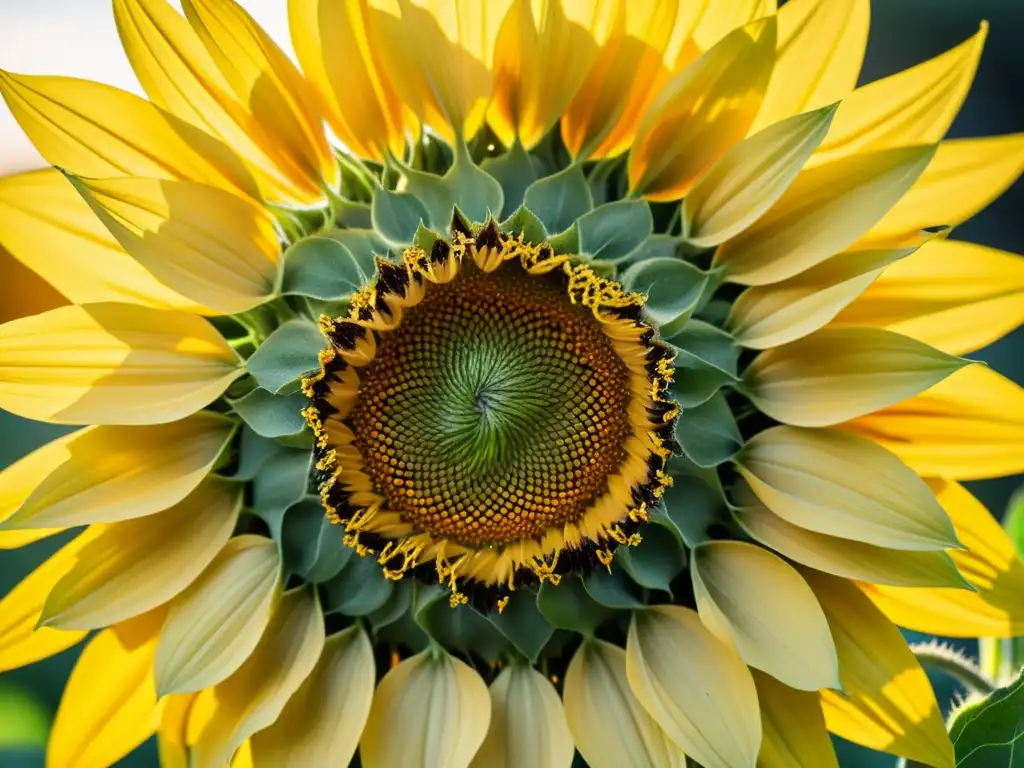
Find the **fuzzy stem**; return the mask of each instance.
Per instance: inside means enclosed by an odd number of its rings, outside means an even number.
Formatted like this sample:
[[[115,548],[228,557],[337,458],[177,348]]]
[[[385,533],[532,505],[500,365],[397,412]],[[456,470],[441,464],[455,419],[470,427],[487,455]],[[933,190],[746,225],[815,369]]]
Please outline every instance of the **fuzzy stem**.
[[[972,661],[953,649],[936,643],[932,642],[910,646],[912,651],[922,665],[927,668],[945,673],[972,691],[982,695],[990,695],[996,688],[995,683],[988,679]]]

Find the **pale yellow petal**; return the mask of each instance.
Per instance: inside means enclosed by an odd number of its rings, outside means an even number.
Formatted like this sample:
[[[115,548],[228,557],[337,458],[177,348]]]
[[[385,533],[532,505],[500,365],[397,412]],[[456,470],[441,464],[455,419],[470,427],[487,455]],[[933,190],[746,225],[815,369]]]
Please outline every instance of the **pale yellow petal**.
[[[901,262],[890,266],[863,294],[835,318],[833,325],[842,327],[857,325],[881,326],[920,340],[952,354],[966,354],[992,343],[1024,323],[1024,257],[987,247],[959,241],[934,241]]]
[[[732,768],[754,765],[762,736],[755,686],[749,671],[733,648],[715,637],[701,622],[696,612],[686,608],[665,605],[633,613],[627,643],[627,675],[631,688],[644,707],[674,743],[682,747],[686,754],[707,768]]]
[[[340,179],[338,164],[326,139],[311,88],[293,63],[242,7],[232,0],[183,0],[182,5],[185,15],[236,97],[292,164],[301,169],[307,179],[336,187]]]
[[[12,463],[0,472],[0,524],[5,523],[46,478],[65,461],[68,454],[67,444],[79,437],[88,433],[88,429],[71,433],[50,442]],[[59,528],[39,529],[28,531],[14,531],[0,530],[0,550],[17,548],[63,530]]]
[[[182,500],[207,476],[236,428],[228,418],[208,412],[201,412],[183,420],[162,425],[135,427],[101,426],[82,430],[45,448],[51,471],[37,481],[36,486],[10,516],[4,520],[0,501],[0,528],[8,530],[74,526],[95,523],[108,523],[149,515],[170,507]],[[0,485],[7,476],[6,471],[0,477]]]
[[[890,549],[812,531],[789,522],[771,511],[752,494],[748,488],[743,488],[743,499],[736,499],[738,506],[732,508],[732,516],[751,537],[793,561],[834,575],[879,584],[910,587],[945,587],[962,589],[967,586],[949,555],[941,551],[911,551]]]
[[[78,304],[111,301],[139,304],[150,307],[204,312],[205,308],[167,288],[124,251],[97,218],[66,178],[56,169],[43,169],[0,179],[0,242],[19,261],[44,279],[72,302]]]
[[[47,768],[89,768],[112,765],[152,735],[158,726],[159,718],[156,693],[152,675],[152,662],[158,634],[164,618],[164,610],[157,610],[103,630],[90,641],[79,658],[67,682],[49,739],[46,758]]]
[[[578,750],[591,768],[685,768],[687,762],[684,753],[667,736],[641,705],[627,681],[625,652],[620,648],[599,640],[586,640],[572,658],[565,679],[563,698],[566,719]]]
[[[983,21],[978,32],[960,45],[919,65],[858,88],[844,99],[827,137],[820,147],[815,159],[824,162],[866,151],[920,144],[932,144],[942,139],[957,113],[972,83],[989,26]]]
[[[255,115],[234,96],[230,86],[188,22],[165,0],[114,0],[114,13],[122,45],[140,83],[152,102],[180,118],[219,138],[243,157],[251,170],[262,195],[269,201],[305,205],[316,203],[323,197],[315,178],[310,178],[303,167],[272,134],[273,115]]]
[[[836,645],[844,694],[827,690],[821,694],[826,723],[829,730],[845,739],[876,749],[923,762],[936,768],[950,768],[954,765],[953,752],[940,710],[927,677],[896,627],[884,617],[856,587],[846,580],[807,569],[803,573],[826,613]]]
[[[887,265],[912,253],[914,247],[843,252],[806,271],[780,282],[749,288],[734,301],[728,322],[736,341],[742,346],[755,349],[767,349],[798,340],[826,325],[873,282]]]
[[[683,222],[687,240],[701,247],[716,246],[741,232],[763,214],[786,190],[825,134],[834,112],[833,105],[792,117],[770,126],[733,146],[691,189],[683,202]]]
[[[70,177],[72,182],[96,215],[126,251],[154,276],[172,289],[202,305],[227,314],[242,313],[268,300],[274,292],[281,251],[272,216],[261,205],[214,187],[194,182],[139,178],[90,179]]]
[[[796,690],[757,670],[751,670],[756,686],[762,721],[763,737],[757,763],[758,768],[801,768],[805,766],[817,768],[838,768],[836,757],[827,731],[820,701],[816,693]]]
[[[968,363],[908,337],[881,329],[869,328],[830,329],[826,327],[802,339],[760,353],[743,374],[743,388],[760,410],[778,421],[797,426],[817,427],[834,425],[906,400],[933,386]]]
[[[884,241],[902,237],[926,227],[941,225],[955,226],[969,219],[1003,193],[1024,171],[1024,133],[973,139],[955,139],[941,142],[934,157],[920,177],[900,200],[864,237],[867,242]]]
[[[101,530],[98,526],[88,529],[48,558],[0,600],[0,672],[16,668],[50,656],[74,645],[86,635],[86,631],[66,631],[45,627],[37,628],[47,597],[55,585],[73,568],[82,549],[96,539]]]
[[[356,750],[370,711],[375,681],[375,665],[371,643],[365,632],[357,625],[342,632],[327,638],[322,654],[314,669],[290,700],[275,723],[252,737],[253,764],[258,768],[275,768],[286,765],[309,766],[349,766]]]
[[[792,688],[811,691],[838,687],[838,668],[835,650],[825,617],[812,592],[797,572],[780,558],[756,545],[734,541],[712,541],[700,545],[692,550],[691,573],[698,612],[703,623],[720,638],[734,645],[747,665],[763,670]]]
[[[958,546],[952,524],[925,483],[891,453],[868,440],[838,431],[777,426],[755,435],[736,458],[738,468],[757,496],[770,510],[792,524],[829,535],[901,550],[934,551]]]
[[[727,279],[746,285],[761,285],[782,281],[810,268],[850,246],[869,230],[910,187],[927,165],[934,151],[932,146],[912,146],[855,155],[802,171],[775,204],[751,226],[736,237],[720,246],[715,256],[715,264],[724,268]]]
[[[257,195],[251,175],[237,155],[222,142],[139,97],[105,84],[65,77],[17,75],[0,71],[0,91],[22,128],[48,163],[78,175],[94,177],[141,176],[198,181],[250,195]]]
[[[402,661],[385,675],[377,688],[367,724],[360,743],[360,758],[365,768],[390,768],[395,765],[410,768],[467,768],[485,739],[491,716],[491,704],[486,685],[477,673],[463,662],[438,649],[431,649]]]
[[[133,617],[165,603],[188,586],[211,561],[230,536],[236,522],[241,501],[241,485],[210,477],[178,504],[157,515],[101,526],[98,535],[77,553],[73,567],[58,581],[47,598],[40,622],[44,626],[67,629],[93,629]]]
[[[645,113],[630,149],[628,167],[630,189],[653,200],[672,200],[684,197],[699,177],[746,135],[759,109],[771,74],[775,54],[776,26],[774,17],[766,17],[732,32],[697,61],[672,80],[660,93]]]
[[[288,0],[289,26],[296,55],[306,76],[314,88],[324,115],[333,131],[345,146],[359,156],[382,160],[387,150],[399,157],[403,156],[406,142],[403,106],[381,64],[379,52],[372,46],[367,33],[367,4],[359,0]]]
[[[793,115],[819,108],[846,98],[855,86],[863,60],[867,41],[870,15],[870,0],[790,0],[778,12],[778,48],[776,62],[763,104],[752,129],[756,131]]]
[[[155,661],[156,684],[159,695],[189,693],[215,685],[236,671],[252,653],[267,626],[280,594],[280,561],[274,540],[261,536],[246,534],[231,539],[194,583],[171,603],[168,618],[162,633]]]
[[[193,768],[220,768],[250,736],[271,725],[279,718],[286,705],[313,670],[324,647],[325,633],[323,616],[315,593],[306,587],[286,593],[252,655],[235,673],[214,688],[203,691],[193,709],[203,709],[203,699],[207,700],[208,718],[195,740],[190,756]]]
[[[573,761],[574,745],[567,723],[561,699],[551,682],[532,667],[520,663],[511,665],[502,670],[489,688],[492,712],[489,730],[482,746],[471,764],[472,768],[518,768],[523,765],[538,768],[568,768]]]
[[[865,436],[888,449],[921,475],[946,477],[961,480],[971,480],[1012,475],[1024,471],[1024,388],[989,368],[976,365],[965,368],[917,397],[846,423],[844,429]]]
[[[191,314],[113,303],[65,307],[0,325],[0,407],[25,417],[57,423],[149,424],[173,421],[197,411],[218,397],[241,372],[238,357],[211,324]]]

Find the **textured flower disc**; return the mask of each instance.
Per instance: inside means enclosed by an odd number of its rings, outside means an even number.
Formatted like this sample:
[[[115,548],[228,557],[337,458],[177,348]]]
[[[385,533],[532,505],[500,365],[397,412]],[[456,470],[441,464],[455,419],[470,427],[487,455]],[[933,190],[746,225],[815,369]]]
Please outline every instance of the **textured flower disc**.
[[[306,414],[319,437],[323,497],[333,518],[345,524],[364,553],[374,552],[393,578],[418,565],[433,563],[438,577],[449,580],[456,603],[465,598],[454,586],[460,579],[513,590],[518,571],[545,579],[588,563],[596,556],[606,563],[615,544],[640,541],[633,529],[662,491],[676,408],[662,398],[671,375],[670,354],[640,317],[641,297],[542,246],[504,235],[491,224],[474,235],[456,228],[452,244],[436,240],[429,257],[419,249],[406,250],[404,267],[380,264],[381,279],[358,296],[350,318],[322,321],[332,346],[323,356],[323,372],[305,383],[315,405]]]

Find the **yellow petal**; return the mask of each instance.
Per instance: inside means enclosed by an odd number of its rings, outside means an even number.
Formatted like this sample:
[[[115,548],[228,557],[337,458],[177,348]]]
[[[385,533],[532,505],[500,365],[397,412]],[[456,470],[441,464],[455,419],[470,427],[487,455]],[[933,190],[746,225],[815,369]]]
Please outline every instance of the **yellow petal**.
[[[953,561],[978,592],[960,592],[947,589],[917,590],[861,586],[887,617],[897,624],[920,631],[954,637],[1011,637],[1024,634],[1024,565],[1014,545],[996,519],[964,487],[953,481],[934,479],[928,481],[937,498],[949,515],[966,550],[952,552]]]
[[[262,195],[270,201],[306,205],[317,203],[323,196],[315,178],[310,178],[289,152],[266,128],[273,116],[252,114],[234,95],[228,83],[186,20],[164,0],[114,0],[114,12],[122,45],[140,83],[152,102],[180,118],[219,138],[243,157],[251,170]]]
[[[694,32],[694,40],[701,50],[706,50],[710,48],[735,29],[763,16],[776,13],[776,0],[709,0]]]
[[[47,448],[52,470],[38,481],[35,488],[13,514],[0,524],[3,529],[25,529],[49,527],[71,527],[85,524],[114,522],[153,514],[176,504],[191,492],[209,473],[234,431],[234,424],[224,417],[206,411],[177,422],[147,427],[102,427],[87,428],[59,441],[59,449]]]
[[[867,440],[838,431],[777,426],[755,435],[736,458],[739,470],[760,500],[773,512],[792,524],[825,534],[895,549],[921,551],[939,550],[959,546],[952,524],[924,482],[892,454]]]
[[[866,325],[881,326],[920,340],[952,354],[966,354],[992,343],[1024,323],[1024,257],[971,243],[952,241],[934,241],[903,261],[886,269],[875,283],[834,320],[836,326]]]
[[[374,690],[375,666],[372,646],[365,632],[357,625],[326,639],[322,655],[311,673],[290,700],[274,724],[256,734],[251,741],[255,768],[290,765],[305,766],[344,766],[350,764],[369,714]]]
[[[830,130],[816,157],[819,161],[829,161],[863,151],[919,144],[931,144],[941,140],[958,112],[972,83],[988,30],[988,22],[982,22],[976,34],[958,46],[921,64],[856,89],[843,101]]]
[[[476,0],[370,0],[369,21],[370,38],[380,55],[382,66],[402,101],[425,123],[449,140],[455,134],[468,138],[475,134],[482,123],[492,88],[491,73],[494,57],[494,44],[500,24],[511,4],[511,0],[481,3]]]
[[[701,620],[718,637],[733,644],[747,664],[767,672],[790,687],[809,691],[838,687],[838,669],[835,650],[824,615],[812,592],[797,572],[778,557],[756,545],[733,541],[714,541],[699,545],[692,552],[691,572],[696,602]]]
[[[756,670],[751,670],[756,686],[763,730],[763,737],[757,764],[759,768],[792,768],[802,766],[813,766],[817,768],[839,768],[826,727],[819,696],[811,692],[794,690],[768,675]]]
[[[152,676],[152,661],[164,612],[157,610],[111,627],[96,635],[83,650],[67,682],[48,742],[46,765],[55,768],[87,768],[112,765],[152,735],[159,722],[157,699]]]
[[[701,247],[716,246],[736,235],[760,217],[786,190],[825,134],[834,112],[834,105],[786,119],[736,144],[696,183],[683,202],[684,231],[688,240]]]
[[[762,735],[755,686],[749,671],[732,647],[720,641],[705,628],[695,612],[686,608],[665,605],[634,613],[629,629],[626,657],[627,675],[631,688],[644,707],[674,743],[683,748],[686,754],[707,768],[730,768],[754,765]]]
[[[970,480],[1011,475],[1024,471],[1024,389],[991,369],[981,366],[969,366],[917,397],[844,424],[843,428],[869,438],[893,452],[921,475]]]
[[[239,158],[222,142],[139,97],[105,84],[63,77],[18,75],[0,71],[0,91],[23,129],[48,163],[75,174],[94,177],[141,176],[198,181],[256,196],[256,189],[249,172]]]
[[[821,695],[827,728],[841,737],[865,746],[923,762],[936,768],[953,768],[953,752],[939,708],[927,677],[896,627],[884,617],[856,587],[846,580],[807,569],[803,572],[828,617],[839,657],[840,676],[845,694],[824,690]]]
[[[760,353],[742,375],[744,388],[760,410],[779,421],[797,426],[829,426],[884,408],[912,397],[936,384],[968,363],[908,337],[881,329],[867,328],[830,329],[826,327],[802,339]]]
[[[941,142],[933,159],[917,181],[897,204],[864,236],[867,241],[886,241],[937,224],[955,226],[969,219],[1003,193],[1024,172],[1024,133],[976,139],[960,139]]]
[[[580,4],[590,17],[576,18],[568,15],[578,7],[564,8],[559,0],[514,0],[498,31],[493,68],[493,96],[488,113],[488,121],[502,143],[509,147],[517,138],[527,150],[534,146],[560,118],[585,81],[598,54],[598,44],[588,32],[594,22],[593,13],[600,10],[598,2]]]
[[[274,723],[280,716],[287,703],[314,669],[324,647],[325,633],[323,616],[315,593],[306,587],[285,594],[254,652],[236,672],[214,688],[208,689],[201,694],[194,708],[202,708],[202,699],[207,699],[210,715],[194,744],[190,757],[194,768],[220,768],[250,736]]]
[[[159,695],[189,693],[217,684],[237,670],[253,651],[266,628],[279,595],[280,563],[276,546],[270,538],[245,534],[231,539],[194,583],[171,603],[168,619],[162,632],[155,663],[156,684]]]
[[[705,4],[702,0],[682,4],[642,0],[627,3],[622,0],[598,0],[598,2],[562,3],[567,11],[573,10],[597,47],[597,56],[585,79],[576,92],[561,121],[561,136],[570,153],[579,159],[610,157],[620,154],[631,146],[641,119],[650,103],[674,74],[699,53],[686,44]]]
[[[294,64],[241,6],[232,0],[183,0],[182,5],[185,15],[236,97],[293,165],[301,169],[306,178],[336,188],[340,180],[340,171],[324,133],[312,91]]]
[[[165,697],[162,702],[160,721],[157,732],[157,742],[159,758],[161,768],[188,768],[188,760],[186,732],[191,710],[198,697],[196,694]]]
[[[43,314],[12,321],[0,327],[0,406],[20,416],[57,423],[150,424],[176,420],[199,410],[220,395],[242,371],[236,354],[210,323],[198,317],[181,312],[159,310],[125,304],[101,303],[88,305],[62,307]]]
[[[160,308],[202,311],[203,307],[167,288],[122,249],[63,175],[54,168],[0,178],[0,241],[18,260],[52,285],[74,304],[115,301]]]
[[[365,768],[390,768],[397,765],[406,768],[467,768],[484,740],[491,716],[491,704],[486,685],[477,673],[463,662],[440,650],[428,650],[404,660],[386,674],[377,688],[367,724],[360,743],[360,757]]]
[[[776,62],[763,104],[752,129],[756,131],[793,115],[819,108],[846,98],[855,86],[863,60],[867,41],[870,15],[869,0],[790,0],[778,12],[778,49]]]
[[[810,268],[850,246],[874,225],[914,182],[928,163],[934,151],[931,146],[912,146],[856,155],[802,171],[775,204],[749,228],[720,247],[715,256],[715,264],[723,267],[729,280],[746,285],[761,285],[782,281]]]
[[[158,279],[174,290],[202,305],[227,314],[244,312],[267,300],[274,293],[280,250],[273,220],[262,206],[214,187],[192,182],[139,178],[89,179],[70,177],[73,184],[98,217],[125,250]]]
[[[233,530],[241,501],[240,486],[210,477],[179,504],[157,515],[101,526],[99,534],[77,553],[74,566],[59,580],[48,596],[40,621],[41,625],[67,629],[94,629],[138,615],[166,602],[187,587],[206,567],[225,543]]]
[[[566,675],[563,694],[565,716],[577,748],[590,768],[620,768],[627,765],[636,768],[685,768],[687,762],[684,753],[673,743],[645,710],[630,688],[626,671],[626,654],[621,648],[598,640],[585,640],[572,659]]]
[[[471,764],[473,768],[516,768],[523,766],[542,768],[566,768],[572,764],[574,749],[573,739],[568,727],[561,699],[550,681],[537,671],[524,664],[512,664],[501,671],[490,687],[492,715],[487,737]]]
[[[9,216],[0,201],[0,280],[7,290],[4,302],[0,303],[0,323],[43,312],[67,304],[68,300],[22,260],[14,257],[6,248],[15,246],[10,240],[4,222]],[[3,180],[0,178],[0,197],[3,197]]]
[[[379,53],[372,46],[367,34],[367,5],[359,0],[340,2],[330,0],[288,0],[289,26],[295,52],[305,74],[315,89],[322,110],[333,131],[346,147],[361,157],[383,160],[387,150],[399,157],[403,156],[406,142],[403,106],[381,65]]]
[[[912,253],[913,247],[843,252],[810,269],[781,282],[748,288],[734,303],[729,318],[729,325],[737,342],[747,348],[766,349],[783,345],[802,338],[824,326],[869,286],[887,265]]]
[[[97,538],[101,528],[90,528],[59,550],[40,565],[0,600],[0,672],[16,668],[50,656],[74,645],[85,636],[86,631],[66,631],[45,627],[36,629],[48,595],[56,584],[72,569],[81,550]]]
[[[628,167],[630,189],[654,200],[673,200],[684,196],[698,178],[746,135],[759,109],[771,74],[775,54],[776,26],[774,17],[766,17],[732,32],[668,84],[645,113],[630,149]]]
[[[816,532],[790,523],[764,506],[748,489],[744,487],[743,499],[737,499],[738,506],[732,508],[732,516],[751,537],[793,561],[831,574],[878,584],[912,587],[946,587],[962,589],[967,585],[949,555],[941,551],[917,551],[895,550]]]

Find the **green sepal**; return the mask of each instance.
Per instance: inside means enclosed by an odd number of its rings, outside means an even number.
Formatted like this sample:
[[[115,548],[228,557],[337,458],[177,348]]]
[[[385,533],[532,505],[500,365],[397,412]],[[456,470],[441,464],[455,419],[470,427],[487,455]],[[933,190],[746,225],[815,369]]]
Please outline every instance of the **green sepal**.
[[[681,331],[666,339],[676,350],[675,366],[676,370],[672,386],[673,397],[683,409],[693,407],[705,402],[722,387],[736,384],[739,380],[737,372],[739,349],[731,335],[714,326],[692,318]]]
[[[654,224],[649,205],[643,200],[621,200],[604,204],[581,216],[576,223],[579,229],[580,252],[592,259],[616,263],[624,261],[652,234]]]
[[[553,252],[557,254],[577,254],[579,251],[579,232],[577,224],[573,223],[569,228],[559,234],[549,238],[548,242],[551,247]]]
[[[275,541],[280,542],[283,519],[288,508],[306,496],[309,483],[311,453],[307,450],[284,448],[268,456],[252,481],[253,511],[266,522]]]
[[[385,577],[381,568],[373,556],[357,556],[349,559],[339,573],[323,584],[323,606],[325,614],[338,613],[349,616],[366,616],[380,609],[387,601],[393,592],[394,584]]]
[[[386,256],[388,252],[388,245],[373,229],[336,229],[328,233],[328,237],[344,245],[354,256],[364,275],[368,278],[374,276],[376,269],[376,256]]]
[[[960,708],[954,715],[950,727],[950,738],[953,744],[957,768],[1019,768],[1024,748],[1024,670],[1021,670],[1014,681],[1004,687],[999,688],[982,700]]]
[[[402,249],[411,243],[421,222],[430,220],[426,207],[416,196],[407,192],[396,192],[385,189],[377,189],[374,195],[371,209],[373,228],[389,246]]]
[[[332,207],[335,215],[335,222],[342,226],[360,228],[372,228],[372,212],[371,205],[366,202],[357,202],[349,200],[337,200]]]
[[[412,244],[429,255],[431,252],[435,243],[439,240],[445,239],[442,235],[426,226],[421,222],[414,237]]]
[[[260,471],[265,461],[275,454],[288,450],[275,441],[262,437],[247,425],[243,425],[238,446],[239,451],[236,470],[230,477],[237,480],[248,481],[253,480]]]
[[[503,209],[500,215],[507,215],[507,212],[515,210],[522,206],[526,191],[535,181],[543,175],[543,167],[539,160],[530,156],[517,140],[508,151],[495,157],[487,157],[481,164],[481,168],[499,183],[503,192]]]
[[[325,345],[325,340],[317,326],[305,320],[291,320],[278,327],[264,342],[249,359],[246,364],[247,370],[256,380],[260,387],[270,392],[280,392],[288,385],[294,383],[304,375],[319,368],[318,354]]]
[[[368,277],[351,251],[343,244],[332,238],[313,236],[296,242],[285,251],[281,283],[281,292],[286,295],[300,295],[326,301],[348,297],[365,283]]]
[[[675,437],[682,447],[684,454],[695,464],[700,467],[714,467],[731,459],[743,447],[743,440],[736,422],[723,393],[719,391],[705,402],[695,407],[683,409],[676,423]]]
[[[300,393],[295,393],[284,396],[279,396],[258,387],[240,398],[230,402],[234,410],[256,434],[266,438],[276,438],[296,434],[302,431],[306,425],[301,412],[308,404],[308,400]]]
[[[688,548],[693,548],[709,538],[708,532],[711,527],[720,524],[732,526],[732,521],[723,497],[718,491],[702,479],[696,476],[678,471],[679,462],[673,460],[669,465],[669,471],[673,478],[673,484],[665,490],[661,506],[666,518],[674,525]]]
[[[375,631],[381,630],[399,620],[410,608],[413,594],[414,582],[409,579],[403,579],[395,584],[393,591],[385,603],[366,617]]]
[[[537,608],[536,595],[528,590],[522,589],[511,595],[509,601],[501,613],[496,608],[484,617],[503,635],[533,664],[536,660],[555,630]]]
[[[501,231],[518,235],[522,234],[527,242],[538,244],[546,240],[547,234],[541,221],[531,210],[521,204],[510,217],[500,224]]]
[[[330,522],[318,497],[308,495],[285,512],[281,532],[281,551],[285,569],[301,576],[309,583],[325,582],[338,574],[355,552],[343,544],[343,528]]]
[[[629,261],[635,263],[656,258],[667,258],[679,260],[680,243],[678,237],[661,233],[651,234],[637,249],[630,254]]]
[[[565,232],[582,216],[593,209],[593,201],[591,191],[580,165],[574,164],[556,173],[536,181],[527,188],[524,197],[524,205],[539,216],[547,233],[553,235]]]
[[[501,184],[473,162],[463,143],[456,143],[454,163],[443,176],[406,167],[401,168],[406,190],[420,202],[427,215],[422,219],[432,229],[446,231],[451,221],[453,208],[459,208],[470,221],[482,222],[493,216],[500,215],[503,205],[504,195]]]
[[[658,523],[652,523],[641,528],[642,542],[636,546],[620,546],[615,552],[615,560],[636,583],[648,589],[658,589],[672,595],[670,587],[672,580],[685,568],[687,561],[686,552],[678,537]]]
[[[614,615],[615,611],[600,604],[589,595],[581,579],[576,576],[565,576],[557,586],[547,582],[541,585],[537,597],[537,606],[540,612],[551,625],[557,628],[575,631],[585,635],[592,635],[603,621]]]
[[[431,638],[443,645],[446,649],[468,655],[473,654],[493,664],[509,651],[509,640],[490,622],[469,605],[462,605],[452,608],[445,597],[432,603],[418,615],[417,622]]]
[[[610,570],[602,566],[597,566],[583,581],[586,592],[598,603],[608,608],[619,610],[631,610],[643,607],[643,602],[638,585],[626,575],[621,566],[613,561],[612,565]]]
[[[708,278],[706,273],[689,263],[676,258],[656,257],[635,263],[623,273],[622,282],[627,289],[647,294],[645,311],[659,326],[663,338],[669,339],[684,328],[702,293]]]

